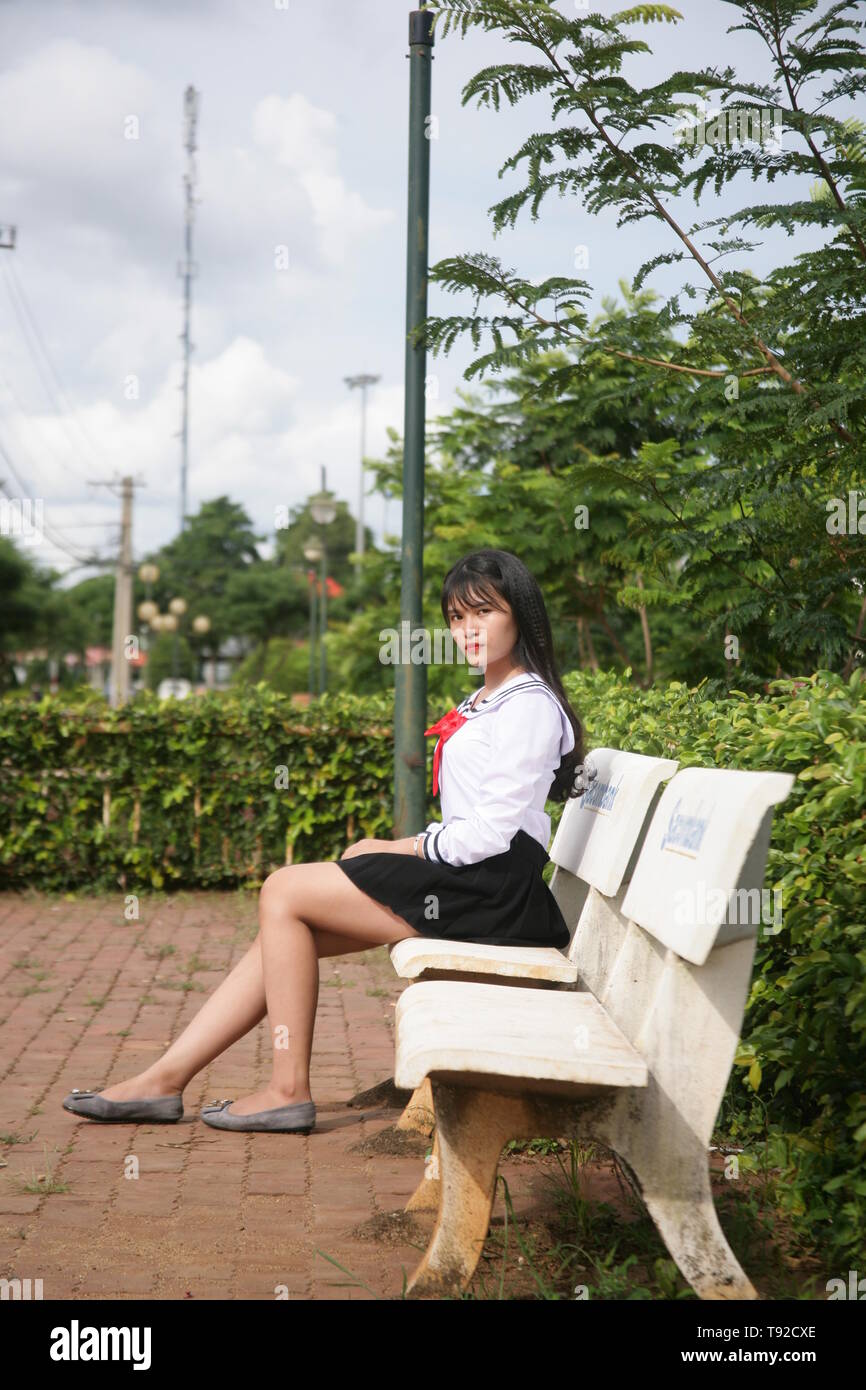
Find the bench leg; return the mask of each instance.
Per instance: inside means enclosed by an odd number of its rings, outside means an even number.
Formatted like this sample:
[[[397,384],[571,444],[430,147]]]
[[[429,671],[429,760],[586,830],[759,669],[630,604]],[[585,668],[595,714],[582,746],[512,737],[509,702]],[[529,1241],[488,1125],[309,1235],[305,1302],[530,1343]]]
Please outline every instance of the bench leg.
[[[757,1300],[759,1295],[739,1264],[721,1229],[712,1196],[706,1150],[698,1144],[675,1153],[660,1151],[654,1155],[642,1144],[636,1153],[628,1143],[610,1143],[631,1170],[647,1209],[679,1270],[702,1300]]]
[[[503,1146],[511,1137],[521,1137],[528,1127],[530,1138],[535,1132],[528,1107],[522,1099],[445,1083],[432,1079],[437,1126],[440,1200],[436,1223],[425,1255],[413,1275],[405,1291],[412,1296],[440,1296],[458,1293],[467,1287],[478,1265],[489,1228],[499,1161]]]
[[[438,1129],[434,1134],[433,1148],[425,1167],[424,1176],[405,1206],[404,1211],[439,1211],[441,1187],[440,1180],[440,1153]]]
[[[434,1104],[429,1077],[425,1077],[413,1093],[396,1124],[397,1129],[416,1132],[429,1137],[435,1126]]]

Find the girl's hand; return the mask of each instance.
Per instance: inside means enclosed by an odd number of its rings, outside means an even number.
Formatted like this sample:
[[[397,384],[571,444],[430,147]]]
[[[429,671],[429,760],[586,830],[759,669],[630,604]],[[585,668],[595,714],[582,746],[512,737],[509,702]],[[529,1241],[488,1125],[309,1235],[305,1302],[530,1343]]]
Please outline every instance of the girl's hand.
[[[361,854],[380,851],[390,843],[369,838],[365,838],[347,847],[341,855],[341,859],[346,859]]]

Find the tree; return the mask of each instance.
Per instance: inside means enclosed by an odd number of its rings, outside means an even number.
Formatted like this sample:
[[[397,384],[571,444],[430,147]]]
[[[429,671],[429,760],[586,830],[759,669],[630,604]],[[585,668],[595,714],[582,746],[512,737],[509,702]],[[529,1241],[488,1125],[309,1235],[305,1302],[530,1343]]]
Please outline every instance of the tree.
[[[13,665],[13,653],[23,648],[45,648],[53,656],[60,656],[68,649],[65,644],[65,611],[64,596],[53,589],[59,577],[56,571],[43,571],[9,539],[0,536],[0,610],[2,617],[0,624],[0,689],[10,689],[18,686]]]
[[[586,213],[616,207],[619,225],[645,220],[662,236],[662,249],[641,267],[630,286],[634,294],[659,267],[681,265],[699,273],[697,285],[686,279],[658,313],[658,327],[685,335],[679,350],[657,353],[641,307],[610,319],[603,333],[592,332],[583,303],[591,289],[586,280],[552,276],[535,285],[485,253],[451,257],[432,267],[430,281],[476,297],[471,314],[428,318],[414,336],[437,352],[469,332],[476,348],[487,328],[494,346],[470,364],[466,377],[519,366],[553,347],[572,347],[571,361],[536,384],[535,398],[577,391],[605,357],[629,364],[634,382],[692,380],[690,423],[711,463],[683,469],[676,438],[645,441],[635,456],[605,466],[587,461],[582,475],[631,489],[636,501],[630,544],[632,561],[651,582],[620,589],[621,603],[697,610],[717,651],[729,635],[746,648],[738,682],[818,665],[849,669],[861,650],[864,618],[862,545],[827,531],[828,508],[862,478],[866,364],[866,316],[863,305],[866,204],[863,149],[843,117],[829,114],[827,105],[852,97],[866,65],[853,3],[838,3],[795,34],[817,0],[727,0],[772,53],[773,77],[765,84],[741,84],[731,68],[680,72],[642,89],[621,75],[624,58],[651,51],[645,42],[627,36],[628,24],[681,19],[668,5],[638,5],[608,19],[594,13],[571,20],[542,0],[455,0],[434,7],[436,28],[499,30],[542,61],[487,66],[466,84],[462,100],[494,105],[547,91],[554,120],[565,114],[574,122],[529,135],[499,174],[526,164],[526,184],[491,208],[494,232],[513,224],[527,203],[534,219],[547,192],[579,197]],[[710,179],[717,193],[744,171],[754,179],[817,175],[832,196],[756,204],[687,230],[670,210],[678,197],[700,197]],[[736,224],[826,230],[825,245],[759,277],[746,258],[755,245],[730,231]],[[725,124],[754,119],[769,103],[790,143],[749,150],[705,142],[704,98],[719,92]],[[504,299],[507,312],[481,315],[481,299]],[[815,80],[823,84],[807,109],[805,90]],[[741,260],[729,269],[714,268],[722,257]]]
[[[84,579],[63,592],[67,608],[67,616],[64,627],[65,651],[75,650],[83,655],[85,647],[91,645],[110,647],[112,642],[115,574],[110,573]]]

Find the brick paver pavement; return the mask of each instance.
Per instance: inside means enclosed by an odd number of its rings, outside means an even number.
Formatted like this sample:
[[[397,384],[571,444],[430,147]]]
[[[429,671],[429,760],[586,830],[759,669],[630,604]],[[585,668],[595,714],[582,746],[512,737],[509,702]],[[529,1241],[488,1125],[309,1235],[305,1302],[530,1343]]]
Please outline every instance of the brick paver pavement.
[[[59,1102],[74,1087],[99,1090],[141,1070],[173,1040],[247,948],[256,931],[257,895],[212,893],[142,896],[137,920],[125,920],[123,899],[0,894],[0,1271],[7,1278],[42,1278],[43,1298],[348,1299],[397,1298],[423,1253],[433,1218],[413,1228],[402,1208],[422,1177],[428,1140],[411,1138],[408,1152],[388,1152],[398,1109],[348,1107],[349,1098],[394,1075],[394,1007],[405,983],[396,977],[385,947],[320,961],[320,990],[310,1074],[318,1125],[310,1136],[217,1132],[197,1117],[210,1098],[249,1094],[269,1076],[267,1025],[264,1021],[194,1078],[184,1093],[185,1119],[170,1125],[101,1124],[66,1113]],[[502,1165],[517,1215],[538,1207],[540,1166],[506,1158]],[[493,1219],[505,1211],[500,1187]]]

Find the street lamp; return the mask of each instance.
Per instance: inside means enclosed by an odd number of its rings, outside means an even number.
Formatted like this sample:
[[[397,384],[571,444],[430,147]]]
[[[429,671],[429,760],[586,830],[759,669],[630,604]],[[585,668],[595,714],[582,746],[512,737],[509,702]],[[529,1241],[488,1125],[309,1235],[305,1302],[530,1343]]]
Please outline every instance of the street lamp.
[[[146,654],[149,650],[148,629],[159,630],[154,627],[154,621],[159,612],[158,605],[151,598],[151,588],[158,580],[160,571],[157,565],[151,562],[146,562],[139,567],[138,577],[145,586],[146,599],[138,605],[137,613],[144,626],[142,634],[142,649]]]
[[[366,427],[367,387],[381,380],[380,376],[367,373],[362,373],[354,376],[344,377],[344,382],[351,388],[360,387],[362,404],[361,417],[361,444],[359,501],[356,529],[356,542],[355,549],[358,554],[356,562],[356,577],[360,582],[362,567],[362,558],[364,551],[364,523],[365,471],[364,463]]]
[[[168,611],[164,613],[159,612],[156,604],[148,599],[139,605],[138,612],[142,620],[148,623],[150,628],[157,633],[170,632],[174,633],[171,681],[176,681],[179,653],[178,636],[183,616],[187,613],[188,605],[184,598],[178,596],[171,599],[168,605]],[[211,628],[210,620],[205,614],[198,614],[192,621],[192,629],[198,635],[205,635]],[[184,693],[189,682],[184,682]]]
[[[326,651],[325,638],[327,627],[327,610],[326,577],[327,566],[324,528],[333,522],[337,513],[336,503],[326,489],[326,468],[321,465],[321,491],[310,499],[310,509],[313,519],[321,528],[321,609],[320,613],[321,629],[321,694],[326,690]]]
[[[179,621],[187,609],[186,600],[181,597],[176,597],[171,599],[168,606],[169,610],[169,616],[172,620],[167,629],[174,632],[172,659],[172,679],[177,679],[179,651],[178,634]]]
[[[315,654],[316,632],[316,605],[315,572],[311,576],[308,572],[308,584],[310,599],[310,629],[309,642],[310,654],[309,695],[311,701],[315,694]],[[313,539],[304,545],[303,552],[306,559],[314,566],[321,559],[322,553],[322,547]]]

